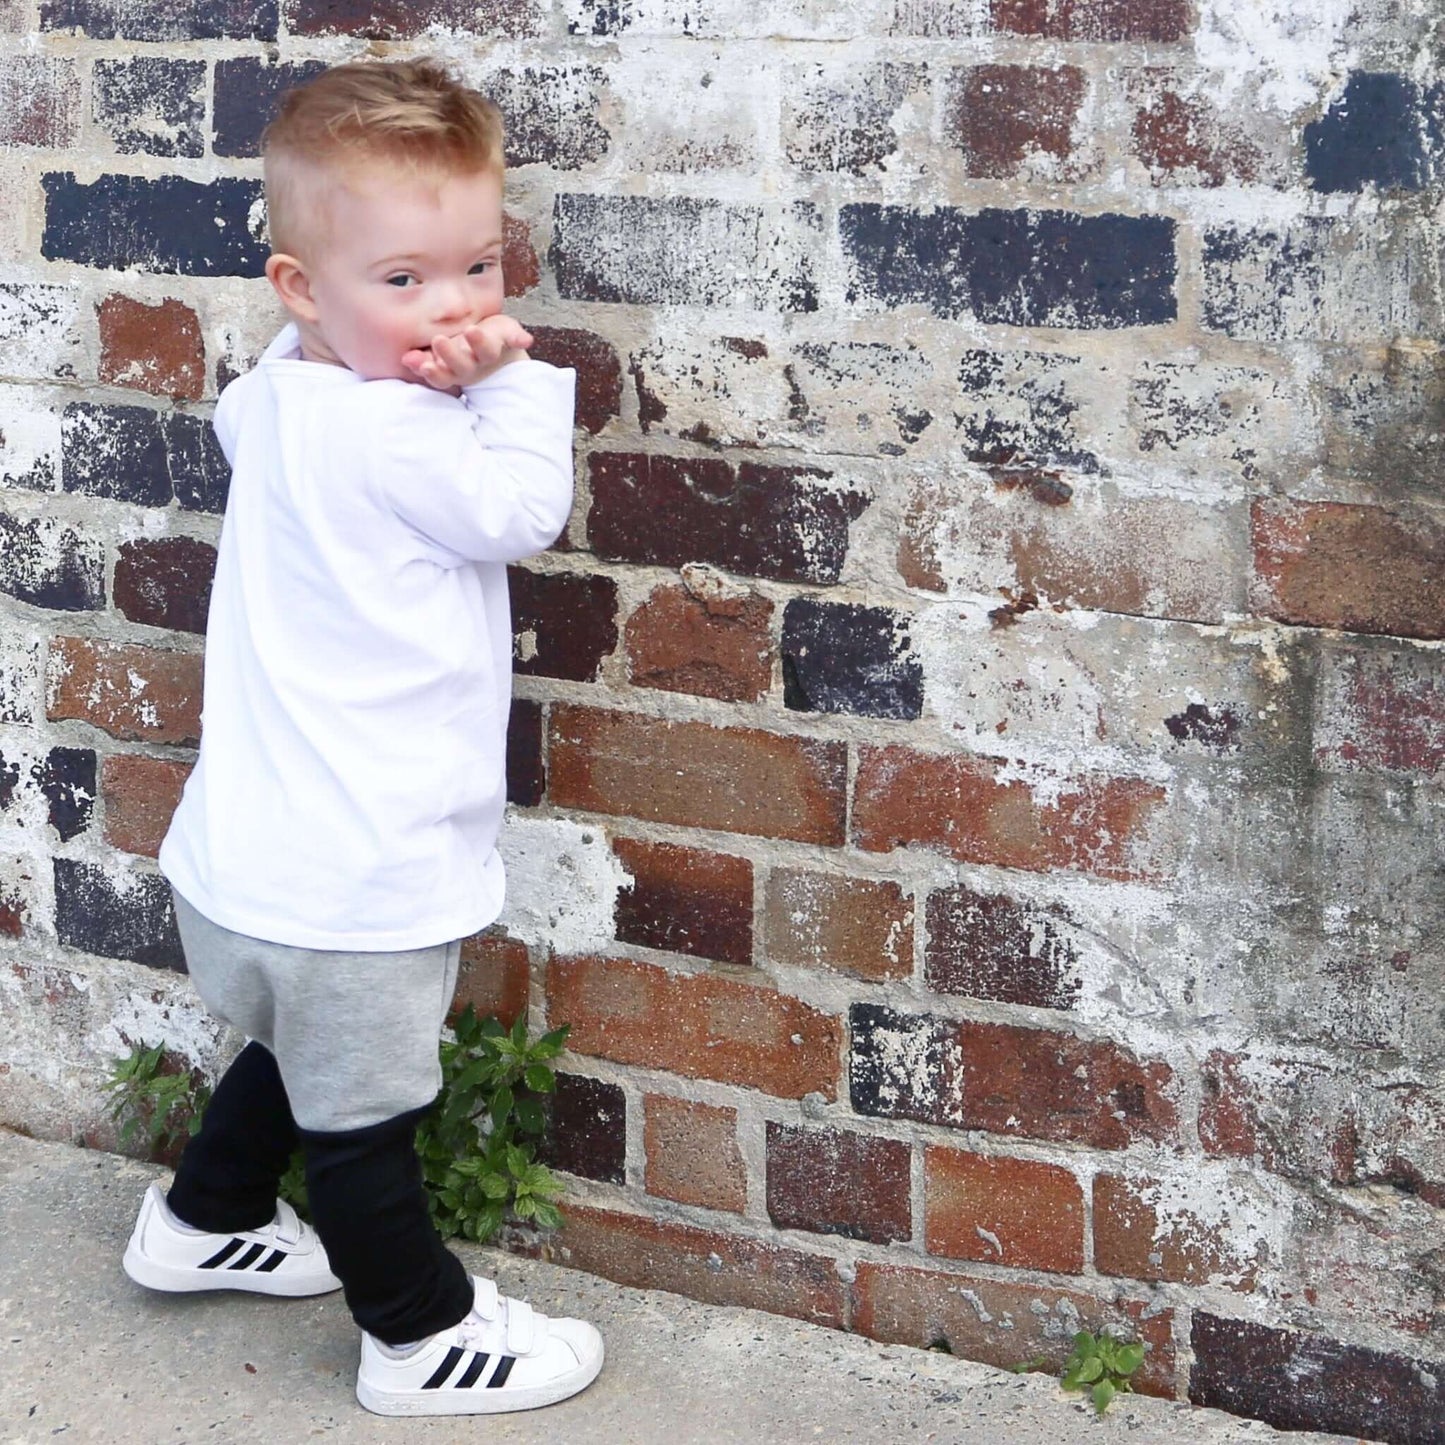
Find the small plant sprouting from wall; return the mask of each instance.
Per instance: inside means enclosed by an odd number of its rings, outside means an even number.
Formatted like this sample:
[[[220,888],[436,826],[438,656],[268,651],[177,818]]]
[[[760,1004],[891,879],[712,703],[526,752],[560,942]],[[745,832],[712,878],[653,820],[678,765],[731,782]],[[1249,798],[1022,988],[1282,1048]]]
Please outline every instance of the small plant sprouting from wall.
[[[437,1102],[418,1128],[417,1146],[433,1219],[444,1239],[459,1236],[482,1243],[494,1235],[508,1216],[551,1229],[562,1221],[556,1200],[562,1188],[549,1169],[535,1160],[536,1148],[547,1123],[541,1096],[554,1092],[557,1081],[550,1062],[561,1053],[568,1031],[566,1024],[529,1041],[524,1018],[507,1031],[495,1018],[479,1019],[470,1003],[454,1018],[453,1037],[439,1043],[443,1083]],[[143,1139],[148,1158],[174,1165],[187,1139],[197,1131],[212,1090],[198,1073],[179,1067],[163,1046],[138,1043],[126,1057],[115,1059],[104,1087],[112,1095],[111,1115],[121,1125],[119,1141],[123,1146]],[[281,1181],[279,1195],[305,1212],[304,1166],[298,1149]]]

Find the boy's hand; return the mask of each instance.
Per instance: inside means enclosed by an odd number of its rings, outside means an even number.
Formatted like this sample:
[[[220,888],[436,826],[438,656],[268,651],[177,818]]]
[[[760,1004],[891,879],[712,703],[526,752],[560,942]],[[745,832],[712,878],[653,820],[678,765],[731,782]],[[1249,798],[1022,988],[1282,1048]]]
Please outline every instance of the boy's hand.
[[[412,350],[401,356],[402,363],[433,388],[450,391],[475,384],[501,366],[524,358],[534,339],[514,318],[498,313],[454,336],[436,335],[430,348]]]

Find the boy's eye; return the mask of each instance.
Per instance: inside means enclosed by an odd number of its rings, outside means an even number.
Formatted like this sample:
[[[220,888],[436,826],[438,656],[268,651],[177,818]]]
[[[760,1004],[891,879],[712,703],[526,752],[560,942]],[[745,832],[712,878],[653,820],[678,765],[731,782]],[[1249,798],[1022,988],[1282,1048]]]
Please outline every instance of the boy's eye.
[[[415,278],[405,273],[399,273],[395,275],[387,277],[386,281],[388,285],[400,287],[404,287]]]
[[[495,262],[489,261],[480,261],[474,264],[470,269],[469,274],[486,270],[495,265]]]

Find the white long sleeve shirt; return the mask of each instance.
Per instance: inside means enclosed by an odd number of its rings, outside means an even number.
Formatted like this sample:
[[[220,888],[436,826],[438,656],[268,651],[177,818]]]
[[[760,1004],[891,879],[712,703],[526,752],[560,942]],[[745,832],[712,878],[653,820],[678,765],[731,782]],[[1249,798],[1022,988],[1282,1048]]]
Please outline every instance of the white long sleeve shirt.
[[[452,941],[489,924],[501,911],[505,877],[496,844],[505,804],[505,743],[511,687],[511,634],[505,564],[546,549],[564,527],[572,501],[575,372],[530,360],[502,367],[457,398],[413,382],[365,379],[347,368],[302,360],[292,324],[270,344],[256,367],[223,389],[214,428],[233,470],[208,618],[201,751],[158,857],[163,874],[196,909],[223,927],[268,941],[319,949],[393,952]]]

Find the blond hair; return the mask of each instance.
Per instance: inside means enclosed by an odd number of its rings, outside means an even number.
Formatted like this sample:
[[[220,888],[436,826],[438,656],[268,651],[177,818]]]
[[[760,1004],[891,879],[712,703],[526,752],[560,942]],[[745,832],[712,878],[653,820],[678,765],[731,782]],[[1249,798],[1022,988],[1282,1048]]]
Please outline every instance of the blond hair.
[[[378,164],[440,177],[489,171],[501,177],[504,168],[503,123],[496,104],[458,82],[439,62],[424,58],[393,62],[351,62],[330,69],[285,93],[277,114],[261,134],[268,226],[272,249],[296,254],[325,240],[326,185],[344,182],[348,174]]]

